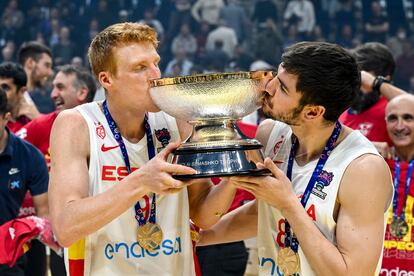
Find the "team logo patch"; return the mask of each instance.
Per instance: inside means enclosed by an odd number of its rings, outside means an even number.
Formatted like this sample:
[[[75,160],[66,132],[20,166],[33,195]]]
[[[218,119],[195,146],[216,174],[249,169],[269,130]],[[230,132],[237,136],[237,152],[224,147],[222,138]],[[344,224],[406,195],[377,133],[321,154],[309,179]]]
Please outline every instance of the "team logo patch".
[[[12,175],[20,172],[21,171],[17,168],[11,168],[9,171],[9,175]]]
[[[96,132],[97,136],[101,138],[102,139],[104,139],[106,136],[106,132],[103,126],[100,122],[96,123],[95,122],[96,128]]]
[[[273,151],[274,154],[278,154],[277,153],[280,149],[284,142],[285,138],[285,137],[283,134],[279,139],[274,146]]]
[[[161,142],[163,148],[167,146],[168,145],[171,138],[171,136],[168,130],[169,129],[163,128],[162,129],[156,130],[155,131],[155,135],[158,141]]]
[[[333,179],[334,175],[333,173],[322,170],[322,171],[317,178],[316,181],[315,187],[313,188],[312,193],[313,194],[324,200],[325,199],[327,194],[324,191],[323,193],[323,188],[329,186],[331,182]]]
[[[14,180],[10,181],[9,185],[9,189],[12,190],[21,189],[22,187],[20,180]]]
[[[366,123],[362,123],[358,125],[358,130],[365,136],[369,135],[369,132],[370,134],[372,127],[373,129],[373,124],[368,122],[364,122]]]

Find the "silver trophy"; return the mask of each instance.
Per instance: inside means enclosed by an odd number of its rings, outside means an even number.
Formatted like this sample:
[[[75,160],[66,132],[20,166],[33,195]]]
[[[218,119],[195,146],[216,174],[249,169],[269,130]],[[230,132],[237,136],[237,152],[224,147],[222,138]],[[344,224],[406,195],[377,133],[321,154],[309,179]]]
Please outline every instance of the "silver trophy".
[[[260,169],[256,168],[256,162],[263,161],[262,145],[256,139],[250,139],[241,133],[236,124],[241,118],[257,110],[260,104],[262,94],[259,83],[263,79],[271,76],[271,71],[256,71],[248,72],[202,74],[170,78],[163,78],[151,80],[150,95],[157,106],[166,113],[178,119],[188,121],[193,127],[192,133],[173,153],[172,163],[186,165],[198,171],[196,175],[178,175],[174,177],[181,179],[239,175],[260,175],[269,173],[268,169]]]

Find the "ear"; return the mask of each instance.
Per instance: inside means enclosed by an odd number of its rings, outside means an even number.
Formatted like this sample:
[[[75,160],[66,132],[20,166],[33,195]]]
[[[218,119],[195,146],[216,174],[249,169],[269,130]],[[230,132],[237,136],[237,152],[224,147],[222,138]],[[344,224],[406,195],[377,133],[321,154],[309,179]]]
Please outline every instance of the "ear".
[[[87,100],[88,93],[88,89],[84,87],[80,89],[77,92],[77,98],[79,102],[85,103]]]
[[[98,76],[98,80],[103,88],[106,90],[112,86],[112,78],[109,72],[107,72],[103,71],[105,72],[100,72]]]
[[[10,121],[11,115],[11,113],[10,112],[6,112],[4,116],[4,118],[6,122]]]
[[[27,70],[32,71],[35,65],[35,60],[31,57],[27,58],[27,59],[24,64],[24,68],[29,69]]]
[[[17,92],[17,93],[19,97],[23,97],[24,94],[27,89],[27,87],[26,86],[22,86]]]
[[[323,116],[326,110],[324,109],[326,108],[320,105],[308,105],[306,106],[305,106],[303,111],[304,117],[305,119],[310,120],[314,120],[319,118],[323,118]]]

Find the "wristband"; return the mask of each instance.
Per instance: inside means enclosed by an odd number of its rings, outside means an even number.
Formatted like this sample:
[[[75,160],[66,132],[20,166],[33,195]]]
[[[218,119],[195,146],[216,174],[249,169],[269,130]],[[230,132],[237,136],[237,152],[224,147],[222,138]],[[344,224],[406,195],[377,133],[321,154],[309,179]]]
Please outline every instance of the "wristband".
[[[381,86],[384,82],[389,83],[391,82],[389,81],[383,76],[376,76],[373,82],[372,88],[374,92],[376,92],[380,93],[380,88]]]

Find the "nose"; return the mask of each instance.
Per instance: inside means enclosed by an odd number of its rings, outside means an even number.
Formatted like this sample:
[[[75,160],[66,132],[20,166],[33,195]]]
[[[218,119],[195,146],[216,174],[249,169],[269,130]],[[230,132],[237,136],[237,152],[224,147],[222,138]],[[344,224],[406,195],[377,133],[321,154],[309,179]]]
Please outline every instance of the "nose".
[[[152,79],[159,78],[161,77],[161,73],[159,67],[153,64],[152,64],[149,69],[149,78]]]
[[[265,87],[265,91],[271,96],[273,96],[275,93],[277,85],[277,81],[278,81],[276,77],[273,78],[269,81],[267,83]]]
[[[404,124],[404,120],[403,118],[399,116],[398,119],[396,127],[398,130],[402,130],[405,126]]]
[[[53,88],[51,92],[50,96],[52,99],[56,99],[58,96],[58,89],[54,88]]]

